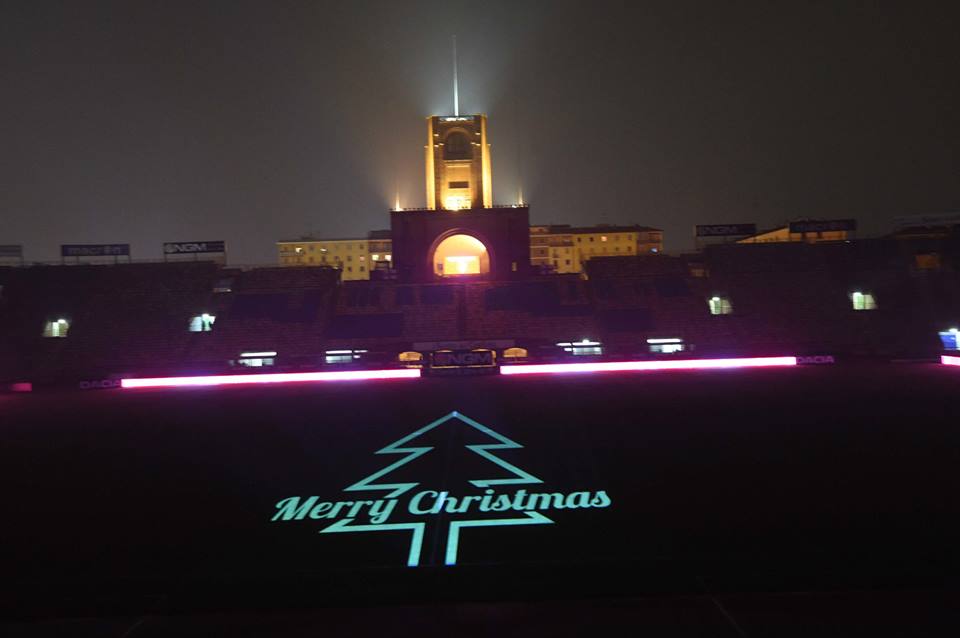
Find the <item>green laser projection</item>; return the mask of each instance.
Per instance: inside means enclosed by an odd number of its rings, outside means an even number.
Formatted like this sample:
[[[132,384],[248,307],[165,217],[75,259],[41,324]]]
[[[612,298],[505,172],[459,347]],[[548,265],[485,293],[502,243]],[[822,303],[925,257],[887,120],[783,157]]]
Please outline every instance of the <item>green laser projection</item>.
[[[400,447],[441,425],[451,420],[456,419],[501,442],[500,443],[467,445],[467,448],[514,474],[515,478],[484,480],[474,480],[468,481],[478,487],[487,487],[494,485],[542,483],[541,480],[492,454],[488,450],[521,449],[523,446],[495,432],[489,428],[458,412],[454,411],[374,453],[376,454],[406,454],[405,457],[348,487],[343,491],[355,491],[379,489],[391,490],[386,497],[396,497],[417,486],[420,483],[397,483],[375,484],[374,481],[434,449],[432,446],[424,447]]]
[[[447,491],[422,490],[410,495],[404,508],[407,514],[416,517],[475,513],[512,512],[505,518],[483,517],[449,521],[444,561],[449,567],[457,564],[461,529],[475,527],[502,527],[553,524],[554,520],[539,512],[554,509],[606,508],[612,504],[605,491],[561,493],[528,493],[526,489],[518,489],[511,493],[497,493],[495,486],[542,484],[542,480],[499,457],[492,451],[519,449],[523,446],[458,412],[454,411],[379,450],[374,454],[399,454],[403,457],[346,488],[344,492],[375,491],[386,492],[380,498],[373,500],[321,501],[318,496],[303,497],[293,496],[278,501],[272,521],[338,519],[321,530],[321,534],[359,532],[410,532],[411,538],[407,559],[407,566],[415,567],[421,563],[426,521],[388,523],[401,498],[421,482],[378,482],[386,475],[434,450],[434,446],[406,446],[410,442],[444,424],[458,421],[494,439],[495,443],[464,445],[472,452],[491,462],[511,475],[507,478],[471,479],[467,483],[484,490],[483,494],[456,496]],[[353,523],[363,515],[369,522]]]

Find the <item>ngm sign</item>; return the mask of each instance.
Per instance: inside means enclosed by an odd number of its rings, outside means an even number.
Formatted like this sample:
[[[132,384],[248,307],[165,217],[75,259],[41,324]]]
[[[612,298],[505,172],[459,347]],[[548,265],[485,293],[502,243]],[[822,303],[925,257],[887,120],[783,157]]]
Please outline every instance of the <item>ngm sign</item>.
[[[431,356],[431,367],[438,368],[477,367],[491,367],[496,365],[495,356],[495,352],[491,350],[481,349],[476,350],[443,350],[433,352]]]
[[[440,350],[432,352],[430,356],[430,362],[429,373],[433,375],[460,376],[466,376],[493,373],[497,373],[496,356],[496,351],[488,349],[475,349],[471,350]]]
[[[756,225],[751,223],[744,223],[740,224],[727,224],[699,225],[695,226],[695,233],[696,237],[716,237],[739,236],[751,235],[756,234]]]
[[[512,528],[523,526],[556,524],[556,514],[567,510],[585,514],[590,510],[609,508],[613,501],[604,490],[559,490],[545,487],[542,479],[502,458],[503,451],[523,449],[521,445],[455,410],[377,451],[376,455],[395,455],[396,460],[342,490],[352,497],[343,499],[315,496],[289,496],[277,501],[270,520],[275,523],[317,524],[319,534],[344,533],[402,533],[410,536],[405,564],[412,567],[420,566],[427,542],[443,543],[441,554],[447,566],[457,565],[462,540],[470,540],[469,528]],[[448,451],[448,455],[462,453],[473,455],[474,465],[444,456],[441,462],[450,467],[475,467],[476,456],[484,462],[480,476],[449,477],[420,477],[417,470],[439,453],[431,442],[453,433],[439,429],[461,427],[475,440],[478,435],[486,442],[464,445]]]
[[[220,240],[216,241],[173,242],[163,243],[163,251],[165,255],[186,254],[219,253],[225,252],[225,241]]]

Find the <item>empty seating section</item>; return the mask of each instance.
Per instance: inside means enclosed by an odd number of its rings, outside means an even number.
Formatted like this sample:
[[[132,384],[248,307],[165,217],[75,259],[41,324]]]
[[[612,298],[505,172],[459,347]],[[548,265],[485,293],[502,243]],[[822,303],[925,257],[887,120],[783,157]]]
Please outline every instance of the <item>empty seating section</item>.
[[[936,332],[960,324],[960,283],[954,246],[939,246],[941,269],[918,269],[913,248],[902,242],[878,240],[849,243],[722,245],[692,256],[601,257],[590,260],[585,275],[544,275],[516,281],[447,280],[426,284],[379,281],[340,282],[338,271],[321,267],[230,269],[208,262],[0,268],[0,380],[95,378],[103,375],[224,370],[244,352],[278,352],[278,365],[305,368],[323,365],[327,349],[361,349],[387,363],[417,342],[510,340],[532,352],[559,352],[556,343],[588,339],[602,342],[606,356],[618,357],[650,356],[647,339],[679,337],[694,356],[769,354],[843,354],[893,357],[934,355],[940,347]],[[67,338],[44,338],[44,324],[62,319],[70,324]],[[854,292],[871,294],[877,309],[855,311],[850,297]],[[190,332],[191,318],[206,314],[212,319],[211,332]],[[709,299],[722,296],[733,312],[711,315]]]

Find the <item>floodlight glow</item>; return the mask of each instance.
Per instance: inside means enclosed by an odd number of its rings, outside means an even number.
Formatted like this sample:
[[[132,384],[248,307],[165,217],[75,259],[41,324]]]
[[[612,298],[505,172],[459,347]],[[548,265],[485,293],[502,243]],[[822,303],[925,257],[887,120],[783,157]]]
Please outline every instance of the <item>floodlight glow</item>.
[[[955,356],[941,355],[941,362],[943,365],[960,366],[960,357]]]
[[[502,366],[501,374],[510,375],[603,372],[635,371],[718,369],[795,366],[798,360],[794,355],[783,357],[767,357],[658,361],[595,362],[581,363],[538,364]]]
[[[470,198],[459,196],[448,196],[445,201],[445,209],[455,211],[470,208]]]
[[[242,352],[240,355],[241,358],[253,358],[274,357],[277,355],[277,351],[265,351],[261,352]]]
[[[445,274],[476,274],[480,272],[479,258],[476,256],[446,256],[444,260],[444,270]]]
[[[147,378],[127,378],[121,380],[121,387],[127,389],[135,388],[190,387],[259,384],[276,384],[306,382],[350,381],[408,378],[417,378],[421,376],[420,369],[387,369],[385,370],[355,370],[323,372],[254,374],[219,375],[183,377]]]
[[[659,344],[682,343],[684,340],[680,338],[650,338],[645,341],[649,344]]]

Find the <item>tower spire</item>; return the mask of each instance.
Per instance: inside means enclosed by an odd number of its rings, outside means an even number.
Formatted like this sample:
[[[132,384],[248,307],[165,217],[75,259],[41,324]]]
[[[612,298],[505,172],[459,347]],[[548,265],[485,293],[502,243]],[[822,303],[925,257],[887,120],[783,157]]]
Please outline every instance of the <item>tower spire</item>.
[[[453,79],[454,101],[454,115],[459,117],[459,107],[458,84],[457,52],[456,47],[456,36],[453,34],[452,39],[453,65]]]

